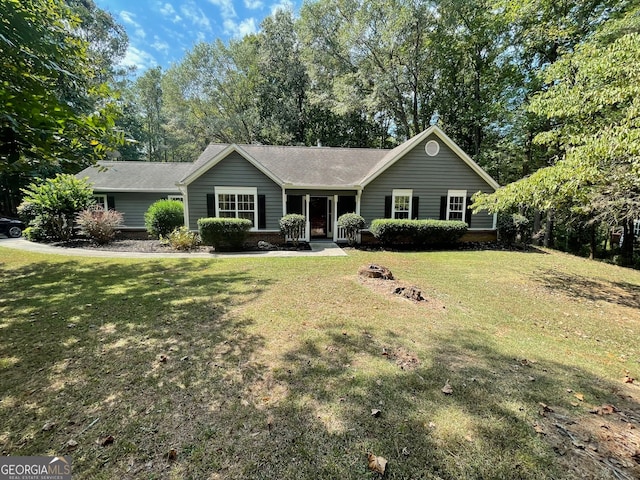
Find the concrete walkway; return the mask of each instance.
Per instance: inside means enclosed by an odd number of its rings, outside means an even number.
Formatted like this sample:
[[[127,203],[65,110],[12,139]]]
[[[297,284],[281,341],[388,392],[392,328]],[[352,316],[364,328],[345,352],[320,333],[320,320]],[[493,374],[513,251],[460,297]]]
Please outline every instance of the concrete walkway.
[[[88,257],[117,258],[201,258],[207,259],[216,258],[266,257],[281,257],[348,256],[337,244],[331,242],[310,242],[311,251],[268,251],[246,252],[204,253],[150,253],[134,252],[112,251],[91,249],[55,247],[43,244],[28,241],[23,238],[7,238],[0,236],[0,247],[23,250],[45,254],[49,254]]]

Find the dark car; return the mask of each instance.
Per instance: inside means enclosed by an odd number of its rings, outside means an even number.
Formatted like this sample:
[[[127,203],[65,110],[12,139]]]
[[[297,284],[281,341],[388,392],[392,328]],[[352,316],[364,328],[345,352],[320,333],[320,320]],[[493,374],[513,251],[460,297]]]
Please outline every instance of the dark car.
[[[0,233],[12,238],[17,238],[21,236],[25,226],[23,222],[19,220],[4,217],[0,217]]]

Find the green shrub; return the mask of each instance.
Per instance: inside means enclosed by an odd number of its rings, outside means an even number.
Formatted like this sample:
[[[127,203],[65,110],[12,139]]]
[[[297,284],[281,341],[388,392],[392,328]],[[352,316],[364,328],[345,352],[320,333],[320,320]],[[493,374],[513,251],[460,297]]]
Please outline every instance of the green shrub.
[[[365,219],[361,216],[355,213],[347,213],[342,215],[338,218],[337,223],[338,227],[344,228],[348,243],[351,246],[356,243],[358,233],[363,229],[366,225]]]
[[[77,216],[76,220],[80,228],[80,233],[86,236],[100,245],[106,244],[112,241],[118,232],[118,227],[123,223],[123,214],[114,210],[104,210],[103,206],[95,205],[80,212]]]
[[[74,221],[77,214],[94,203],[92,188],[85,179],[81,180],[72,175],[66,174],[59,174],[54,178],[45,180],[40,184],[33,183],[21,191],[24,193],[23,201],[18,208],[20,216],[29,218],[29,224],[37,233],[31,232],[32,238],[49,239],[63,241],[69,240],[73,236]]]
[[[157,238],[166,236],[177,228],[184,225],[184,203],[178,200],[158,200],[151,205],[144,215],[146,229],[150,235]]]
[[[168,244],[172,249],[177,250],[186,251],[194,249],[199,245],[200,241],[198,234],[189,230],[186,226],[182,226],[172,231],[166,238],[161,236],[161,241]]]
[[[241,250],[248,235],[249,230],[252,228],[253,224],[249,219],[228,218],[202,218],[197,221],[201,242],[205,245],[213,246],[217,250]]]
[[[369,231],[384,245],[411,245],[417,247],[454,245],[466,232],[468,227],[466,223],[461,221],[429,220],[408,220],[386,219],[377,219],[372,221]]]
[[[517,242],[520,242],[526,244],[530,242],[532,234],[532,229],[528,218],[518,213],[500,213],[498,216],[497,227],[499,240],[507,245],[511,245]]]
[[[291,238],[294,245],[298,245],[300,237],[303,236],[305,231],[306,217],[300,214],[287,214],[279,220],[280,228],[283,235],[287,238]]]
[[[45,230],[39,225],[38,221],[34,220],[31,224],[31,226],[27,227],[23,232],[23,237],[28,240],[34,242],[41,242],[46,241],[47,237]]]

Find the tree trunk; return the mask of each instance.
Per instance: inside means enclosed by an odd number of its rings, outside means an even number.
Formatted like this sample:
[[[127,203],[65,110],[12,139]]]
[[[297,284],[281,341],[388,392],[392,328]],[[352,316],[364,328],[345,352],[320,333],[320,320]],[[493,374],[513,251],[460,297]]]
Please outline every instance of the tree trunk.
[[[532,233],[533,237],[532,241],[533,245],[539,246],[541,243],[541,241],[539,233],[541,229],[541,213],[539,210],[535,210],[534,215],[534,220]]]
[[[543,243],[544,247],[551,247],[553,244],[553,231],[554,217],[554,213],[553,209],[549,209],[547,212],[544,241]]]
[[[622,266],[633,266],[633,255],[634,233],[634,220],[626,220],[623,225],[623,242],[621,247]]]
[[[589,228],[590,228],[590,243],[589,258],[593,260],[594,259],[596,258],[597,254],[597,246],[596,237],[597,225],[596,223],[592,223]]]

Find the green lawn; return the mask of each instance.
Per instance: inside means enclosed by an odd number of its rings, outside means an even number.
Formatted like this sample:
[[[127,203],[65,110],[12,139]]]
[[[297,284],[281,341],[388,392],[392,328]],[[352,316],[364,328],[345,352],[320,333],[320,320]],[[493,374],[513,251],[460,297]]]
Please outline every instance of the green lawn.
[[[491,251],[406,253],[350,251],[347,258],[288,258],[113,260],[47,256],[0,248],[0,452],[4,455],[51,455],[71,451],[74,479],[151,478],[234,479],[372,479],[380,476],[367,468],[367,451],[388,459],[386,479],[635,478],[640,475],[640,396],[638,383],[624,383],[625,375],[640,378],[640,273],[549,251],[525,253]],[[400,281],[420,287],[429,301],[417,305],[358,282],[357,268],[369,262],[388,266]],[[589,412],[610,403],[620,411],[605,415]],[[454,392],[449,396],[441,391],[447,379]],[[381,409],[380,417],[371,416],[371,409]]]

